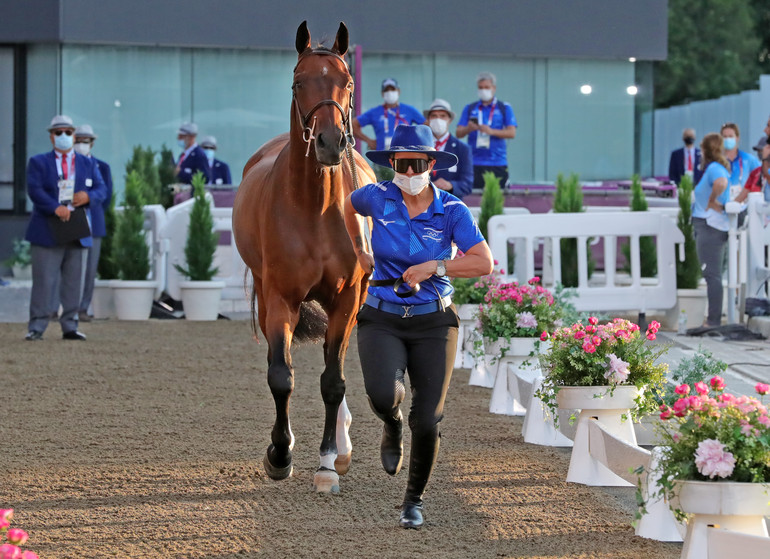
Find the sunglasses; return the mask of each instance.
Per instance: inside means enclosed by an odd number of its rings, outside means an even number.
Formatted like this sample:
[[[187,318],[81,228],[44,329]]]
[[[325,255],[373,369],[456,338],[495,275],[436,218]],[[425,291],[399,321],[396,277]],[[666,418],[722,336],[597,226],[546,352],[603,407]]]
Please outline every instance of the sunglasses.
[[[57,130],[53,132],[56,136],[62,136],[60,135],[65,134],[68,136],[72,136],[74,132],[75,131],[69,130]]]
[[[419,174],[427,171],[428,169],[430,160],[426,159],[414,159],[402,158],[402,159],[393,159],[393,169],[399,173],[407,173],[411,166],[412,171]]]

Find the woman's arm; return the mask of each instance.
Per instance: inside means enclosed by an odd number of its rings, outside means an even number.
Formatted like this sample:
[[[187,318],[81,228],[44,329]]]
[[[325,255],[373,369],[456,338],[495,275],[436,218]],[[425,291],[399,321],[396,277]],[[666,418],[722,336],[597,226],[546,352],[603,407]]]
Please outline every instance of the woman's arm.
[[[707,207],[715,210],[719,212],[724,211],[724,207],[718,200],[719,196],[724,192],[727,187],[727,178],[721,177],[713,181],[712,188]]]
[[[357,213],[352,203],[350,194],[345,200],[343,209],[346,229],[356,254],[359,264],[366,273],[369,274],[374,270],[374,262],[373,255],[367,251],[364,230],[364,217]]]
[[[446,275],[450,277],[470,278],[490,274],[493,269],[493,260],[491,252],[486,241],[481,241],[468,250],[462,258],[446,261]],[[412,286],[429,278],[437,272],[438,260],[432,260],[410,267],[404,272],[403,277],[407,284]]]

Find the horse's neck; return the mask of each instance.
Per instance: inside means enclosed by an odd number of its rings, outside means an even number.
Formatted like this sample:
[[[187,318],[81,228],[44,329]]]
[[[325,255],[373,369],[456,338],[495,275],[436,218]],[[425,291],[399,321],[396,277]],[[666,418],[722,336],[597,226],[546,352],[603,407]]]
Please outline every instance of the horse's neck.
[[[309,152],[307,151],[308,145],[302,138],[302,133],[291,133],[289,142],[290,160],[294,163],[289,168],[291,197],[306,207],[315,207],[320,209],[319,213],[324,213],[328,208],[336,206],[341,208],[346,196],[344,173],[344,167],[347,163],[343,161],[335,167],[325,167],[317,161],[314,151],[314,147],[311,143]],[[301,160],[302,164],[295,164]]]

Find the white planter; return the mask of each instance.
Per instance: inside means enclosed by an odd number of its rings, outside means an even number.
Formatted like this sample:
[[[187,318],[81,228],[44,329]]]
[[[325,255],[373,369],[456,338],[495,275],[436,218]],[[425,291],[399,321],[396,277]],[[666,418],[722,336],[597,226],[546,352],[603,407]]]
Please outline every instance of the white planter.
[[[707,291],[704,289],[677,289],[677,305],[671,309],[667,310],[664,319],[664,329],[675,331],[678,329],[678,323],[681,311],[684,310],[687,316],[687,328],[697,328],[702,326],[704,322],[707,309]]]
[[[678,508],[693,516],[689,517],[681,558],[686,559],[704,558],[708,556],[707,532],[710,525],[717,525],[723,529],[764,537],[769,537],[764,517],[770,514],[770,485],[749,483],[718,481],[675,481],[675,496],[671,501],[672,508]],[[738,549],[735,557],[739,556]]]
[[[186,320],[203,321],[212,321],[216,320],[218,316],[222,290],[225,286],[225,282],[221,281],[180,281],[181,295]]]
[[[474,304],[462,304],[456,306],[458,317],[461,321],[474,321],[480,305]]]
[[[637,444],[633,424],[630,418],[630,408],[634,406],[634,400],[640,392],[635,386],[616,386],[612,395],[608,394],[609,386],[576,387],[562,387],[557,394],[557,401],[559,409],[580,409],[567,481],[595,486],[631,486],[631,484],[621,478],[591,456],[590,451],[588,422],[593,419],[597,419],[615,436],[633,445]]]
[[[113,292],[111,286],[111,280],[101,280],[97,279],[94,283],[94,287],[92,301],[93,315],[94,319],[108,319],[116,316]]]
[[[470,304],[464,304],[455,306],[459,320],[457,347],[454,368],[473,368],[475,363],[473,352],[474,330],[476,320],[474,317],[478,309],[478,305]],[[472,386],[475,380],[472,375],[470,382]]]
[[[156,285],[156,281],[146,280],[111,280],[110,285],[113,291],[115,309],[118,320],[146,320],[150,317]]]
[[[16,265],[12,265],[13,277],[19,280],[32,280],[32,274],[31,265],[22,266]]]
[[[525,338],[513,338],[509,341],[503,338],[499,338],[484,348],[488,362],[496,359],[493,390],[491,398],[489,412],[498,414],[522,416],[527,412],[519,393],[516,375],[522,364],[535,349],[535,343],[539,339],[532,337]]]

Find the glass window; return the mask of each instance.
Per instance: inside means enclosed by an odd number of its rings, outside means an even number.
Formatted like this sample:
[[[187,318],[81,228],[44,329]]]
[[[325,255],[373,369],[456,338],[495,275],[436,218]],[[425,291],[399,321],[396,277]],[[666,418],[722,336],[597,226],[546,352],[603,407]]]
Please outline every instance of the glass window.
[[[13,192],[14,168],[13,161],[14,127],[13,123],[14,99],[14,52],[12,48],[0,48],[0,210],[13,210],[13,203],[14,199]]]

